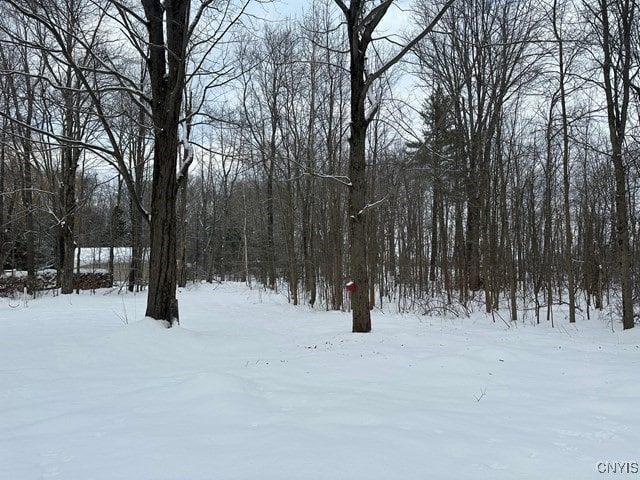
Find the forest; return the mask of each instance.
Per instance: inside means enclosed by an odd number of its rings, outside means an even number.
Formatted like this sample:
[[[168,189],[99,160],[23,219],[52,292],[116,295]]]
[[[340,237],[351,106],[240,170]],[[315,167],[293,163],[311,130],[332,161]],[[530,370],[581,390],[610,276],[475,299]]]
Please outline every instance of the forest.
[[[172,320],[177,308],[175,289],[190,282],[243,281],[285,294],[291,304],[330,310],[354,310],[354,331],[370,331],[369,309],[390,306],[400,312],[462,316],[479,307],[510,323],[524,310],[535,311],[536,322],[574,322],[589,318],[595,310],[609,309],[625,330],[635,327],[640,309],[640,163],[640,35],[637,0],[382,0],[309,0],[297,15],[277,15],[277,4],[253,0],[0,0],[0,257],[6,277],[25,270],[27,288],[35,293],[39,270],[55,269],[61,294],[73,293],[78,253],[89,247],[129,248],[125,277],[113,275],[114,254],[107,263],[112,279],[130,290],[148,290],[147,317]],[[553,319],[552,310],[567,305],[567,318]]]

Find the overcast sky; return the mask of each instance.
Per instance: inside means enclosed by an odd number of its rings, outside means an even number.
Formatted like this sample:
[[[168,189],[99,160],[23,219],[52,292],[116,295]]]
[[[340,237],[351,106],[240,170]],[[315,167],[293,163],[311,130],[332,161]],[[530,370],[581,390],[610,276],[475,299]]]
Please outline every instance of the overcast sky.
[[[275,0],[270,4],[264,5],[264,9],[267,13],[268,17],[274,20],[289,17],[293,17],[300,16],[303,12],[311,4],[311,0]],[[407,27],[411,16],[409,11],[412,0],[395,0],[389,10],[383,21],[382,28],[393,28],[397,30],[403,29]]]
[[[401,34],[411,29],[412,13],[410,9],[414,0],[395,0],[376,32],[377,35]],[[311,0],[274,0],[274,2],[260,7],[261,13],[255,12],[259,16],[276,21],[280,19],[300,17],[311,4]],[[424,91],[416,87],[416,79],[405,72],[396,81],[393,91],[393,96],[413,109],[421,108]],[[405,128],[410,129],[412,124],[421,125],[421,121],[414,111],[403,110],[403,119],[397,119],[401,123],[406,122]],[[403,42],[399,37],[397,42]],[[347,4],[349,0],[344,0]]]

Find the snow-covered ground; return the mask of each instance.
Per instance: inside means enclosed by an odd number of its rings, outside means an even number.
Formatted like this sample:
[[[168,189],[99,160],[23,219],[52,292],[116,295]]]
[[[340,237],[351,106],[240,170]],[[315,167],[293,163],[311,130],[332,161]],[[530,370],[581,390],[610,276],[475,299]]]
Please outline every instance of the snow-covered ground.
[[[556,318],[561,329],[522,323],[510,329],[479,314],[466,319],[444,319],[375,312],[371,334],[351,334],[349,313],[315,311],[288,305],[283,297],[236,284],[204,285],[179,292],[182,327],[166,330],[144,316],[144,295],[104,293],[39,298],[28,302],[0,299],[0,478],[14,480],[50,479],[71,480],[219,480],[244,479],[303,480],[575,479],[635,477],[640,459],[640,330],[614,333],[604,320],[581,321],[573,327]]]

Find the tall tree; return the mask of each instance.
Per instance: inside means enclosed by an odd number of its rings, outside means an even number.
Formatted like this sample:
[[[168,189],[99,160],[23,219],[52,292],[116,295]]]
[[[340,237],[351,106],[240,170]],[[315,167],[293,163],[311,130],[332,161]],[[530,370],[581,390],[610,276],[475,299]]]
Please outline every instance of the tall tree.
[[[172,0],[165,2],[158,0],[142,0],[146,20],[145,24],[148,32],[148,52],[147,61],[151,86],[151,108],[153,123],[154,147],[151,202],[149,285],[146,316],[160,320],[166,320],[171,325],[178,320],[176,292],[177,272],[176,260],[177,232],[176,202],[178,185],[176,172],[178,163],[178,150],[180,142],[178,134],[186,75],[186,56],[189,34],[190,0]]]
[[[567,51],[565,44],[564,20],[566,15],[567,4],[558,0],[554,0],[552,6],[552,30],[557,47],[556,51],[558,66],[558,100],[560,104],[561,116],[562,158],[563,182],[563,205],[565,229],[565,263],[566,267],[569,305],[569,323],[574,323],[576,319],[576,297],[573,246],[573,231],[571,217],[570,192],[570,138],[567,94],[568,74],[572,62],[575,58],[575,52]]]
[[[367,212],[374,204],[368,203],[366,163],[366,142],[367,130],[378,108],[377,104],[367,106],[368,93],[374,82],[385,74],[391,67],[397,63],[422,39],[431,32],[441,17],[455,0],[448,0],[434,18],[421,32],[405,45],[391,58],[382,62],[376,70],[371,70],[374,62],[368,62],[369,48],[372,44],[374,32],[393,4],[393,0],[385,0],[372,7],[373,2],[366,0],[351,0],[348,5],[342,0],[334,0],[344,15],[346,21],[350,60],[349,67],[351,92],[350,109],[349,164],[349,201],[348,211],[350,226],[349,244],[350,260],[350,275],[355,287],[352,293],[352,332],[365,333],[371,331],[371,318],[370,313],[366,218]]]
[[[632,78],[637,70],[637,53],[633,47],[638,34],[637,20],[638,6],[636,0],[599,0],[596,5],[584,2],[594,31],[597,36],[601,52],[600,66],[603,76],[602,88],[606,99],[606,110],[611,152],[611,159],[615,174],[615,236],[617,248],[618,268],[622,294],[622,321],[624,329],[634,328],[632,262],[629,235],[629,211],[627,186],[628,178],[628,167],[624,155],[624,149],[631,96]]]
[[[205,60],[212,49],[219,45],[224,37],[243,14],[249,0],[241,0],[236,10],[233,0],[204,0],[198,3],[196,8],[192,13],[190,0],[141,0],[146,19],[143,23],[147,30],[146,57],[151,87],[151,115],[153,122],[154,149],[151,197],[150,230],[149,284],[146,315],[155,319],[168,321],[170,326],[178,320],[176,292],[177,272],[177,239],[178,235],[176,208],[179,183],[186,180],[186,174],[193,158],[193,153],[187,138],[181,138],[179,134],[185,87],[191,78],[196,78],[208,64]],[[201,21],[215,26],[212,32],[201,32],[197,29]],[[182,145],[186,151],[178,173],[178,148]],[[188,74],[187,67],[190,55],[198,55],[194,60],[194,71]],[[139,19],[124,7],[119,6],[123,17]],[[218,18],[206,18],[210,11],[217,12]],[[218,78],[222,72],[209,72],[210,77]],[[205,92],[214,85],[211,79],[204,88]],[[194,106],[189,113],[193,115],[198,111]],[[204,51],[197,51],[200,46]]]
[[[59,242],[59,265],[61,294],[69,294],[73,292],[73,282],[76,242],[76,217],[78,202],[76,189],[77,173],[82,150],[78,145],[83,140],[86,117],[81,111],[86,108],[87,96],[80,88],[82,83],[70,63],[60,67],[60,84],[62,121],[60,179],[60,216],[58,228]],[[78,62],[81,68],[87,68],[91,55],[88,51],[83,51],[83,47],[77,39],[81,34],[86,14],[84,10],[88,7],[80,0],[73,0],[64,4],[66,8],[59,11],[56,16],[62,26],[63,49]]]

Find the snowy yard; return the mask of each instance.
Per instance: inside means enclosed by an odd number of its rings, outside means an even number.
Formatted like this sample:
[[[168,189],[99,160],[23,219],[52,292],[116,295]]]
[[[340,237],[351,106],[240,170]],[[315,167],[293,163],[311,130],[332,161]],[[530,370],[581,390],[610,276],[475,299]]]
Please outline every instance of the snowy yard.
[[[168,331],[143,317],[146,299],[141,295],[89,294],[41,298],[27,302],[0,300],[0,479],[15,480],[49,479],[72,480],[223,480],[242,479],[303,480],[575,479],[640,477],[640,329],[613,332],[603,319],[581,320],[573,327],[557,316],[558,328],[524,322],[511,329],[480,314],[462,320],[374,313],[372,334],[352,334],[349,313],[315,311],[288,305],[282,296],[248,289],[242,284],[204,285],[179,292],[182,326]],[[616,463],[626,465],[628,474],[611,473]]]

